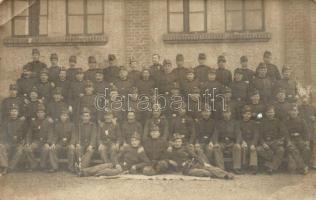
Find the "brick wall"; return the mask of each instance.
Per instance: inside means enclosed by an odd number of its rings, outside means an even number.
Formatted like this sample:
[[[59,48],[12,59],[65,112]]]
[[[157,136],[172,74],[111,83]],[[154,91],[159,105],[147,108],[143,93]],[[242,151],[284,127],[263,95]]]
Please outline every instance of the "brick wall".
[[[139,62],[139,65],[148,65],[150,61],[151,56],[150,55],[150,25],[149,10],[150,0],[125,0],[125,53],[126,63],[128,63],[129,58],[132,56],[136,58]]]

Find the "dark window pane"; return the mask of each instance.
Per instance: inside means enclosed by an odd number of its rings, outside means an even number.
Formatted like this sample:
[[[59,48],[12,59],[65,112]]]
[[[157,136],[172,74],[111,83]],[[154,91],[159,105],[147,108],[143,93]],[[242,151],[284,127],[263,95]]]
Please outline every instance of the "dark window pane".
[[[103,0],[88,0],[87,3],[87,14],[102,14],[103,12],[103,6],[102,4]]]
[[[92,34],[103,33],[103,15],[91,15],[87,17],[87,30],[88,34]]]
[[[243,5],[243,1],[241,0],[226,0],[226,10],[242,10]]]
[[[205,14],[203,13],[190,13],[190,19],[189,17],[190,25],[190,32],[194,32],[203,31],[205,30]]]
[[[28,17],[18,17],[20,18],[15,18],[14,21],[14,31],[15,35],[28,35],[29,33],[29,28]]]
[[[248,30],[261,30],[263,26],[262,23],[262,11],[247,11],[245,15],[245,29]]]
[[[68,0],[68,12],[70,15],[73,14],[84,14],[84,0]]]
[[[169,31],[172,32],[182,32],[184,31],[183,24],[183,14],[181,13],[182,14],[174,13],[170,13],[169,18],[170,22],[169,20]]]
[[[242,16],[242,12],[235,11],[233,12],[227,12],[226,15],[226,27],[228,31],[241,31],[243,29]]]
[[[84,17],[82,16],[69,16],[68,19],[68,26],[69,34],[83,34],[84,32]]]
[[[183,12],[183,0],[170,0],[168,1],[169,3],[169,12]]]

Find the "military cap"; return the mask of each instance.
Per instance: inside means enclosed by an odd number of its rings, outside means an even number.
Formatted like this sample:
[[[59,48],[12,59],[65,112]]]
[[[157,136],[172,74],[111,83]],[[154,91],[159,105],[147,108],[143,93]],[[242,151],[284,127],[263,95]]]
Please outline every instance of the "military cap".
[[[83,69],[81,68],[77,68],[76,70],[76,74],[82,74],[83,73]]]
[[[194,68],[190,67],[188,68],[187,69],[187,73],[194,73]]]
[[[176,61],[184,61],[184,56],[181,54],[177,54],[176,57]]]
[[[58,55],[56,53],[52,53],[50,56],[50,60],[57,59],[58,61]]]
[[[250,91],[250,96],[259,95],[259,91],[256,89],[254,89]]]
[[[111,61],[116,60],[116,56],[113,54],[109,54],[108,56],[108,60]]]
[[[202,60],[206,59],[206,57],[205,53],[201,53],[198,55],[198,59]]]
[[[96,58],[93,56],[89,56],[88,59],[88,63],[97,63]]]
[[[184,138],[184,135],[182,135],[179,133],[174,133],[173,136],[173,140],[182,139]]]
[[[171,60],[169,59],[164,59],[163,64],[163,65],[172,64]]]
[[[77,63],[77,57],[73,55],[69,57],[69,62],[72,62]]]
[[[33,48],[35,49],[32,49],[32,55],[35,54],[40,54],[40,52],[37,48]]]
[[[233,92],[232,91],[230,87],[225,87],[224,89],[223,87],[223,93],[225,94]]]
[[[44,68],[40,71],[40,74],[44,74],[48,75],[48,69]]]
[[[85,107],[81,110],[81,114],[88,113],[89,113],[90,115],[91,111],[89,108]]]
[[[93,87],[93,82],[89,80],[86,80],[84,86],[86,88],[87,88],[90,87],[88,88]]]
[[[234,74],[243,74],[243,73],[242,69],[238,68],[234,71]]]
[[[226,62],[226,60],[225,56],[221,55],[219,56],[218,56],[217,60],[218,64],[220,62]]]
[[[60,94],[61,96],[62,92],[62,88],[60,87],[56,87],[53,91],[53,95],[59,95]]]
[[[45,105],[41,103],[39,105],[38,103],[37,110],[38,111],[45,111]]]
[[[130,87],[129,90],[130,93],[133,94],[138,93],[138,88],[136,87]]]
[[[245,105],[242,110],[242,113],[251,112],[251,107],[249,105]]]
[[[131,135],[131,139],[132,138],[139,140],[141,139],[141,135],[139,133],[135,132]]]
[[[266,50],[263,55],[264,57],[271,56],[273,54],[271,52]]]
[[[34,85],[30,91],[31,92],[29,93],[34,92],[38,93],[38,88],[35,86]]]
[[[216,74],[216,69],[212,68],[208,69],[208,74]]]
[[[10,84],[9,86],[9,90],[17,90],[17,85],[15,84]]]
[[[11,104],[10,109],[11,110],[19,110],[19,108],[17,104]]]
[[[267,67],[265,63],[260,63],[258,67],[258,71],[260,69],[266,69]]]
[[[240,59],[241,64],[243,62],[247,62],[248,61],[248,57],[246,56],[241,56]]]
[[[287,65],[284,65],[282,68],[282,72],[286,71],[287,70],[291,70],[292,69],[291,66]]]
[[[283,93],[284,93],[285,95],[286,91],[284,88],[280,87],[278,88],[277,89],[276,94]]]

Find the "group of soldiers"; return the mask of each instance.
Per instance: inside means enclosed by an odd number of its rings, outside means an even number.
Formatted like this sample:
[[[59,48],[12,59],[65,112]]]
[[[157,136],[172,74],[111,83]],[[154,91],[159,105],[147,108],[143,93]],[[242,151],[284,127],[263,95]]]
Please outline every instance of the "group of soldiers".
[[[225,56],[218,56],[216,69],[206,65],[207,58],[203,52],[198,55],[198,66],[191,68],[185,67],[184,56],[180,54],[176,55],[176,65],[174,69],[171,60],[165,59],[161,65],[159,54],[152,55],[152,65],[139,70],[137,61],[131,57],[129,67],[118,66],[116,56],[111,53],[108,57],[108,67],[100,68],[94,56],[88,56],[88,70],[77,67],[76,56],[70,56],[68,69],[58,65],[58,55],[54,53],[50,56],[50,67],[39,60],[40,54],[39,49],[32,49],[32,61],[24,65],[21,77],[9,87],[9,96],[2,101],[1,109],[0,156],[0,174],[26,169],[30,171],[38,169],[54,172],[60,169],[59,158],[66,158],[69,171],[83,176],[102,175],[115,175],[123,173],[136,173],[151,175],[176,172],[192,176],[203,176],[230,179],[236,174],[250,173],[256,174],[260,168],[271,174],[279,170],[285,163],[290,172],[308,173],[310,167],[316,167],[315,151],[316,147],[314,129],[316,110],[310,103],[310,96],[299,96],[296,81],[291,77],[292,68],[284,65],[281,72],[272,62],[272,54],[268,51],[264,52],[263,60],[254,71],[248,65],[248,59],[245,55],[240,58],[240,66],[235,69],[233,73],[227,68]],[[96,104],[98,97],[108,91],[109,95],[98,103],[112,106],[101,111]],[[149,109],[139,109],[141,97],[151,103]],[[213,99],[207,104],[203,97],[206,91],[211,91]],[[186,101],[179,104],[174,103],[180,97],[188,97]],[[130,96],[128,104],[120,100],[122,96]],[[101,159],[101,164],[93,165],[93,159]],[[163,99],[157,97],[157,90],[159,95],[164,95]]]

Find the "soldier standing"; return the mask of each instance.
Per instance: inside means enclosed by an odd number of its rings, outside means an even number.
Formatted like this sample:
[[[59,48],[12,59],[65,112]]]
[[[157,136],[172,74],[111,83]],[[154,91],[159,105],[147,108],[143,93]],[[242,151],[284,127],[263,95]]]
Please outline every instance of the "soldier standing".
[[[286,94],[286,99],[287,101],[292,103],[297,101],[298,90],[296,81],[291,79],[291,76],[292,70],[290,66],[285,65],[282,69],[282,79],[278,80],[275,85],[274,88],[277,90],[281,88],[285,90]]]
[[[119,74],[119,78],[114,81],[114,84],[117,88],[119,93],[127,98],[128,93],[129,89],[133,86],[133,81],[129,79],[128,75],[128,71],[122,66],[120,69]]]
[[[48,68],[49,82],[53,82],[54,83],[59,79],[59,75],[61,67],[59,66],[58,65],[58,55],[56,53],[52,53],[50,56],[51,66]]]
[[[266,64],[267,70],[267,77],[273,82],[274,82],[281,79],[281,76],[279,71],[276,65],[272,64],[272,53],[269,51],[265,51],[263,55],[263,59],[265,66]],[[259,66],[261,65],[260,63],[256,70],[256,73],[258,73]]]
[[[172,65],[171,60],[167,59],[166,58],[163,62],[162,70],[163,72],[161,78],[159,79],[159,83],[155,86],[159,89],[159,93],[162,94],[168,94],[173,84],[177,81],[174,73],[172,73]]]
[[[81,68],[78,68],[76,73],[76,77],[75,80],[70,83],[69,93],[69,97],[68,101],[74,110],[74,111],[78,111],[79,110],[78,106],[79,107],[78,103],[79,103],[81,97],[83,97],[85,92],[85,88],[84,76],[83,72]]]
[[[77,63],[77,57],[73,55],[69,57],[69,68],[67,70],[66,76],[68,81],[73,82],[71,81],[75,81],[78,68],[76,67]]]
[[[69,103],[69,98],[70,86],[70,82],[71,81],[67,80],[67,73],[66,68],[62,67],[60,70],[58,77],[54,84],[55,86],[55,88],[60,88],[61,90],[62,96],[64,101],[68,103]]]
[[[117,60],[115,55],[113,54],[109,54],[108,56],[109,66],[103,70],[104,77],[105,81],[112,82],[116,81],[117,78],[118,80],[120,68],[117,65]]]
[[[160,63],[160,55],[158,54],[153,54],[152,59],[152,64],[149,68],[150,73],[156,85],[158,83],[162,75],[162,70],[163,72],[162,65]]]
[[[127,116],[127,120],[123,122],[121,127],[122,135],[124,143],[124,145],[129,144],[131,137],[132,134],[136,132],[142,135],[143,137],[143,128],[141,124],[141,123],[136,120],[136,116],[134,111],[128,111]]]
[[[43,100],[46,104],[51,98],[51,93],[53,89],[53,87],[49,81],[48,72],[48,70],[46,68],[42,70],[41,69],[39,77],[40,79],[38,83],[34,85],[37,87],[38,91],[39,98]]]
[[[47,65],[39,60],[40,56],[40,51],[37,49],[32,49],[32,58],[33,60],[25,65],[25,66],[30,67],[31,72],[33,73],[33,77],[39,77],[40,71],[44,69],[45,68],[47,68]]]
[[[249,88],[249,83],[248,83],[245,81],[243,81],[243,72],[240,70],[236,69],[234,72],[234,80],[231,84],[230,87],[232,91],[232,99],[237,101],[242,105],[244,105],[246,102],[248,98]]]
[[[31,67],[29,66],[24,66],[23,69],[23,71],[21,76],[22,77],[17,80],[18,96],[23,97],[21,98],[26,98],[32,89],[35,84],[37,80],[37,79],[31,76]]]
[[[138,64],[136,59],[133,57],[131,57],[130,60],[130,70],[128,74],[129,74],[129,78],[128,79],[132,80],[133,84],[135,85],[137,81],[141,78],[141,72],[136,68],[138,67],[137,64]]]
[[[199,80],[195,77],[194,70],[193,68],[188,68],[187,71],[186,75],[184,80],[182,80],[181,90],[183,95],[187,98],[189,93],[194,89],[192,88],[198,87],[199,89],[200,84]]]
[[[18,96],[17,95],[17,85],[15,84],[10,84],[9,89],[9,97],[6,98],[2,100],[1,107],[1,120],[0,124],[6,121],[9,117],[9,112],[12,105],[16,105],[17,106],[21,109],[19,113],[20,116],[24,115],[23,114],[23,109],[22,111],[23,105],[23,99]]]
[[[199,65],[195,67],[194,72],[195,70],[195,74],[197,78],[200,82],[206,82],[208,79],[208,73],[210,69],[210,67],[206,65],[206,57],[205,53],[200,53],[198,57],[198,61]]]
[[[273,83],[270,79],[267,74],[267,68],[266,64],[262,63],[258,66],[257,71],[257,75],[254,79],[253,84],[251,87],[251,89],[256,89],[259,91],[260,97],[265,104],[269,103],[272,101],[273,87]]]
[[[183,84],[183,80],[184,80],[188,72],[187,73],[188,69],[186,67],[185,69],[184,62],[184,56],[181,54],[177,54],[176,57],[176,63],[177,67],[175,69],[174,68],[172,72],[176,77],[176,81],[181,85]]]
[[[141,77],[137,82],[136,80],[135,85],[138,89],[139,93],[139,95],[145,95],[149,96],[151,92],[152,88],[156,87],[155,86],[155,81],[152,76],[151,77],[150,70],[147,68],[143,68],[141,73]]]
[[[219,55],[217,59],[217,63],[218,67],[216,71],[216,80],[221,83],[221,84],[225,86],[229,86],[231,84],[232,80],[232,76],[231,72],[227,69],[226,68],[226,59],[223,55]]]
[[[88,59],[88,68],[85,72],[84,75],[84,79],[86,80],[95,81],[95,75],[98,69],[97,66],[97,62],[95,57],[93,56],[89,56]]]
[[[292,106],[291,103],[290,103],[285,100],[286,98],[286,94],[284,89],[281,88],[280,87],[276,93],[276,102],[274,103],[275,113],[275,117],[281,120],[282,121],[287,119],[289,115],[289,110],[290,110]]]
[[[64,102],[62,95],[62,89],[58,87],[56,87],[53,91],[52,96],[53,94],[53,99],[47,105],[47,115],[50,120],[54,122],[57,122],[59,119],[63,110],[68,110],[69,108],[68,104]]]
[[[238,70],[241,74],[242,72],[242,81],[247,82],[245,83],[251,84],[254,78],[255,74],[255,72],[251,69],[249,69],[248,64],[248,57],[246,56],[241,56],[240,58],[240,62],[241,66],[240,68],[236,68],[235,71],[237,71]]]

